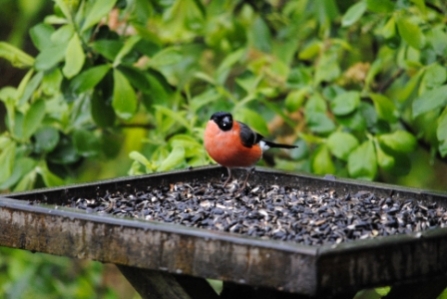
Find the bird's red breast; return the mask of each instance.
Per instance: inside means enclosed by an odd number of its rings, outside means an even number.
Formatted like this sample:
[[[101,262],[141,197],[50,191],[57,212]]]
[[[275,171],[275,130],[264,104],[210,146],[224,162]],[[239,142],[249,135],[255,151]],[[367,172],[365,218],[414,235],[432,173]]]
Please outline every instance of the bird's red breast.
[[[210,120],[207,124],[204,136],[204,142],[205,148],[211,158],[221,165],[227,167],[248,167],[253,165],[261,159],[262,155],[262,151],[260,146],[258,143],[248,147],[242,143],[241,136],[241,129],[240,125],[236,120],[233,124],[231,130],[225,131],[221,130],[214,120]]]

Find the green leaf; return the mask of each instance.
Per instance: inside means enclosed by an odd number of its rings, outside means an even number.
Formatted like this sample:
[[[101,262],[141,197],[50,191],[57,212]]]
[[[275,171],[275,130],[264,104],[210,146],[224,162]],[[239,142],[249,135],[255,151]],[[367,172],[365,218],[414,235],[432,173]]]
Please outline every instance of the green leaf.
[[[323,54],[319,61],[316,69],[315,74],[314,84],[319,84],[322,82],[330,82],[336,79],[340,76],[341,72],[338,59],[336,55],[332,54]]]
[[[67,1],[61,0],[53,0],[57,3],[56,4],[67,20],[71,23],[73,22],[71,12],[69,7],[66,2]]]
[[[92,97],[91,102],[91,114],[93,119],[98,126],[106,128],[111,127],[114,123],[116,118],[115,113],[110,101],[99,95],[95,92]]]
[[[0,183],[5,182],[11,175],[13,171],[14,164],[16,151],[16,144],[14,141],[10,141],[1,149],[0,156],[0,163],[1,167],[0,176]]]
[[[14,67],[23,68],[27,68],[31,67],[34,63],[34,58],[30,56],[21,50],[5,42],[0,42],[0,58],[3,58],[9,61]]]
[[[129,158],[143,165],[146,169],[146,173],[152,172],[155,171],[156,167],[143,155],[140,153],[136,151],[133,151],[129,154]]]
[[[106,58],[111,61],[114,61],[120,50],[123,46],[125,44],[121,41],[117,40],[111,40],[105,39],[103,40],[99,40],[91,44],[92,48]]]
[[[59,141],[59,133],[55,128],[47,126],[44,126],[37,130],[34,135],[34,141],[35,139],[34,147],[34,151],[38,153],[46,153],[50,152],[55,148]]]
[[[395,165],[395,160],[392,154],[390,154],[383,150],[379,144],[377,142],[376,145],[376,149],[378,165],[383,169],[388,171],[392,169]]]
[[[439,151],[442,157],[443,157],[447,156],[447,109],[445,109],[442,115],[438,118],[437,123],[438,123],[437,130],[437,137],[439,141]]]
[[[9,189],[17,183],[21,178],[27,174],[35,167],[36,163],[33,159],[27,157],[23,157],[16,160],[11,174],[7,179],[0,184],[0,190],[4,190]]]
[[[304,60],[309,60],[313,59],[321,52],[322,48],[322,42],[320,41],[313,40],[304,47],[305,48],[301,50],[298,55],[299,59]]]
[[[38,72],[38,73],[34,75],[32,79],[28,82],[27,83],[19,100],[19,105],[21,106],[28,102],[34,92],[37,88],[41,82],[43,77],[43,72]]]
[[[344,132],[334,132],[328,138],[326,143],[332,154],[336,157],[342,160],[347,161],[349,155],[359,144],[357,139],[351,134]]]
[[[433,26],[427,33],[427,37],[428,41],[432,46],[437,55],[442,56],[446,55],[447,47],[447,34],[445,31],[445,26],[441,24],[437,25],[439,26]]]
[[[37,172],[41,175],[44,182],[47,187],[53,187],[60,186],[64,184],[64,181],[59,177],[52,173],[48,168],[45,162],[46,161],[42,161],[37,168]]]
[[[160,165],[157,169],[159,171],[165,171],[177,168],[184,162],[185,156],[185,151],[183,147],[177,146],[173,148],[171,152],[168,156]]]
[[[115,5],[115,4],[117,0],[96,0],[91,8],[82,26],[81,32],[82,31],[84,31],[88,29],[96,24],[105,16],[110,12]]]
[[[335,125],[331,119],[325,114],[327,113],[317,112],[314,112],[306,114],[306,121],[307,125],[312,132],[323,134],[329,133],[335,130]]]
[[[387,22],[382,28],[381,32],[383,36],[385,39],[389,39],[393,38],[396,34],[396,26],[395,19],[394,17],[390,17],[390,18]]]
[[[331,108],[334,114],[338,116],[341,115],[346,115],[351,113],[355,110],[356,110],[360,103],[360,96],[359,92],[355,91],[351,91],[349,92],[343,93],[336,96],[336,97],[331,103]]]
[[[74,146],[72,140],[64,136],[63,136],[58,144],[48,157],[49,161],[50,161],[56,164],[68,165],[78,162],[81,157],[82,156],[78,155],[77,151]]]
[[[417,145],[417,141],[415,137],[410,133],[402,130],[398,130],[388,134],[379,135],[378,139],[381,145],[386,147],[396,152],[407,153],[414,151]]]
[[[447,71],[446,67],[441,65],[438,63],[434,63],[434,64],[428,67],[425,72],[423,79],[424,84],[427,89],[432,89],[441,85],[447,80]]]
[[[369,140],[363,143],[358,147],[349,155],[348,162],[348,171],[351,177],[369,180],[373,180],[377,174],[377,160],[375,151],[373,141]]]
[[[99,139],[93,132],[83,129],[79,129],[73,132],[73,143],[76,150],[79,155],[85,157],[90,157],[97,156],[101,147]]]
[[[366,1],[368,10],[369,10],[376,13],[389,13],[393,11],[394,9],[394,3],[389,0],[368,0]]]
[[[79,73],[83,66],[85,61],[85,55],[78,35],[74,34],[70,40],[67,48],[65,54],[65,64],[62,70],[66,78],[70,79],[71,78]]]
[[[117,67],[120,63],[121,64],[123,57],[129,53],[133,48],[141,39],[141,37],[137,35],[134,35],[132,36],[126,40],[123,46],[117,54],[115,58],[113,63],[113,67]]]
[[[362,16],[366,10],[367,6],[366,2],[362,1],[360,1],[350,7],[342,18],[342,26],[345,27],[350,26],[359,20]]]
[[[144,72],[134,67],[122,65],[118,68],[120,70],[134,87],[144,93],[151,93],[151,80],[148,78],[149,76],[147,72]]]
[[[318,94],[314,94],[308,99],[305,105],[305,115],[309,114],[313,112],[323,112],[325,113],[327,109],[326,105],[326,101]]]
[[[237,50],[226,56],[217,69],[215,73],[215,77],[217,81],[222,85],[225,81],[227,77],[232,66],[238,62],[243,56],[246,52],[246,48],[242,48],[238,50]]]
[[[33,42],[33,43],[39,51],[41,51],[45,48],[52,44],[51,37],[55,30],[54,29],[51,25],[41,23],[38,24],[30,29],[30,36]]]
[[[67,44],[60,44],[58,45],[52,46],[44,48],[42,52],[39,53],[35,60],[35,62],[34,66],[37,71],[45,71],[51,69],[64,59],[65,53],[67,48]]]
[[[425,2],[424,0],[411,0],[411,2],[412,2],[418,7],[421,12],[425,14],[426,13],[426,9]]]
[[[396,122],[397,118],[397,110],[393,102],[387,97],[381,94],[377,94],[371,93],[369,95],[373,101],[375,109],[379,117],[382,119],[392,123]]]
[[[425,92],[416,99],[414,101],[412,107],[413,117],[416,117],[426,112],[442,107],[447,104],[447,85],[443,85],[436,88]]]
[[[70,83],[70,87],[72,91],[79,94],[89,90],[95,87],[104,77],[110,69],[110,65],[106,64],[90,68],[80,74],[73,79]]]
[[[288,111],[291,112],[297,111],[303,104],[309,92],[309,88],[301,88],[303,89],[296,90],[289,92],[285,100],[285,105]]]
[[[272,45],[271,36],[270,30],[265,21],[259,16],[255,18],[255,19],[252,26],[252,37],[253,45],[256,49],[269,53],[271,50]]]
[[[157,68],[178,63],[183,59],[183,57],[177,47],[168,47],[157,53],[150,59],[149,64],[150,67]]]
[[[25,115],[23,121],[23,131],[22,136],[24,140],[26,140],[30,138],[39,127],[40,126],[45,115],[45,102],[42,100],[38,100],[33,103],[28,110]]]
[[[397,19],[397,25],[399,32],[400,36],[412,47],[417,49],[421,49],[424,46],[425,42],[425,38],[419,26],[411,22],[408,18],[404,17],[400,17],[398,18]]]
[[[266,136],[269,135],[269,131],[265,119],[258,113],[250,109],[246,108],[241,108],[243,109],[238,109],[235,113],[235,119],[237,119],[245,123],[259,133]]]
[[[134,90],[125,76],[118,70],[114,69],[113,73],[114,81],[113,95],[112,106],[116,114],[120,117],[124,119],[129,119],[136,113],[138,101]]]
[[[327,146],[323,144],[318,147],[315,151],[312,158],[311,162],[313,173],[321,175],[332,174],[334,174],[336,169],[331,157],[329,150]]]

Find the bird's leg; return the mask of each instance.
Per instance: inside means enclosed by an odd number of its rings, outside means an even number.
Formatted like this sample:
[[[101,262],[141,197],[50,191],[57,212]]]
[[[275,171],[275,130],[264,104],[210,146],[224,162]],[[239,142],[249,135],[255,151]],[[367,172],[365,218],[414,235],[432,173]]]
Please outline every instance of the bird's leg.
[[[228,167],[226,167],[228,172],[228,177],[226,181],[224,183],[223,187],[225,188],[227,184],[231,181],[232,176],[231,169]]]
[[[248,180],[248,179],[250,175],[251,174],[255,172],[255,167],[251,167],[247,169],[247,174],[242,186],[241,190],[244,190],[246,187]]]

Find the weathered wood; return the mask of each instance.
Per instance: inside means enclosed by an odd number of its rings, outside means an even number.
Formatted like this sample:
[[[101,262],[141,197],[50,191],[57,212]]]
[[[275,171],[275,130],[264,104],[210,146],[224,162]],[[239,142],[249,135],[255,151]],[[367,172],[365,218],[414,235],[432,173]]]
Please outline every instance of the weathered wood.
[[[17,200],[0,198],[0,245],[72,257],[96,260],[145,269],[223,280],[244,285],[259,286],[266,290],[275,290],[315,297],[333,297],[339,294],[352,293],[363,288],[411,282],[417,284],[428,277],[437,277],[447,273],[447,228],[440,228],[418,233],[342,243],[338,245],[306,246],[290,242],[257,239],[235,234],[191,228],[183,226],[89,214],[79,210],[59,208],[68,197],[85,196],[95,196],[99,190],[131,191],[136,187],[168,185],[172,182],[191,180],[218,180],[224,170],[217,167],[199,169],[129,178],[9,195]],[[400,187],[347,180],[326,179],[305,175],[293,175],[281,172],[259,169],[251,179],[253,184],[275,184],[309,188],[329,188],[338,192],[365,190],[396,198],[410,198],[424,202],[437,202],[439,206],[447,207],[447,195]],[[28,204],[28,200],[38,200],[43,203],[35,206]],[[223,293],[229,294],[231,287]],[[398,287],[390,295],[399,291]]]
[[[122,266],[118,266],[121,272],[141,296],[144,299],[196,299],[188,294],[176,280],[174,276],[165,272],[143,269],[139,269],[132,267]]]
[[[245,299],[249,298],[264,299],[311,299],[311,297],[302,295],[294,294],[289,293],[267,288],[258,288],[246,285],[235,284],[230,282],[224,282],[223,286],[223,290],[220,296],[220,299]]]

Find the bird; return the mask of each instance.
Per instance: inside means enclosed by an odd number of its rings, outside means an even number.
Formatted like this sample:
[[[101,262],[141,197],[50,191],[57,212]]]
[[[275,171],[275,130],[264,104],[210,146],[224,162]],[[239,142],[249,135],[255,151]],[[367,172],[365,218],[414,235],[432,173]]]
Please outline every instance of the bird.
[[[206,151],[213,160],[222,166],[226,167],[228,173],[228,177],[223,186],[224,187],[229,183],[232,177],[231,169],[235,167],[244,167],[248,169],[246,178],[241,189],[245,189],[250,174],[255,170],[254,165],[262,158],[263,152],[271,148],[282,148],[291,149],[299,147],[294,145],[275,143],[267,140],[260,134],[251,129],[249,126],[241,122],[234,120],[231,113],[222,111],[212,114],[206,126],[204,133],[204,146]]]

